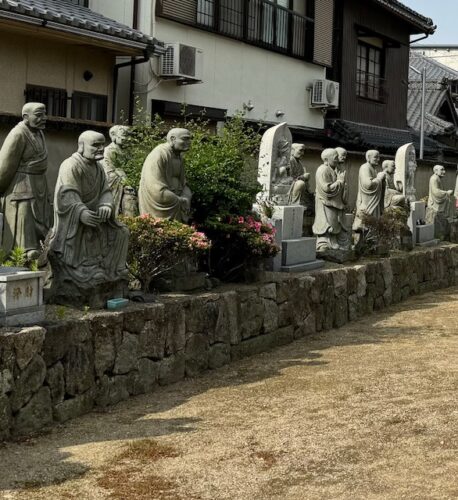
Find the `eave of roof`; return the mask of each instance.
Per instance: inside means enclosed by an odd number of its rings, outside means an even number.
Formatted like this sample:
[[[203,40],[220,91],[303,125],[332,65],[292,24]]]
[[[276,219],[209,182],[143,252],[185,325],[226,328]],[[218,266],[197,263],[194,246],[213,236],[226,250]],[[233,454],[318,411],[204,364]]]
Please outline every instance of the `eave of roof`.
[[[118,46],[127,47],[140,51],[147,50],[154,51],[154,47],[158,43],[154,38],[95,12],[85,7],[74,4],[66,0],[0,0],[0,20],[21,22],[54,31],[67,33],[71,35],[108,42]]]
[[[397,0],[373,0],[379,5],[394,13],[418,29],[417,33],[423,33],[430,35],[434,33],[437,27],[434,23],[432,19],[425,16],[408,7],[399,1]]]

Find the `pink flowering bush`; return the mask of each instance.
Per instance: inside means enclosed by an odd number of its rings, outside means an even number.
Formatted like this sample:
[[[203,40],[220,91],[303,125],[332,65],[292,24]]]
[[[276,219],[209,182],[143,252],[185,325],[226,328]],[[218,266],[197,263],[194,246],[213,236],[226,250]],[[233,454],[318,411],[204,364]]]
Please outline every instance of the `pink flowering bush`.
[[[130,233],[127,262],[131,274],[140,281],[144,292],[149,291],[153,279],[163,273],[170,270],[188,259],[195,259],[209,250],[210,243],[205,234],[196,230],[196,228],[174,220],[160,219],[145,214],[137,217],[120,216],[120,220],[129,227]]]
[[[225,281],[238,280],[242,278],[246,269],[263,259],[275,256],[280,249],[275,242],[275,230],[272,225],[263,223],[253,216],[228,216],[209,218],[205,223],[204,230],[213,243],[208,256],[208,265],[210,274]]]

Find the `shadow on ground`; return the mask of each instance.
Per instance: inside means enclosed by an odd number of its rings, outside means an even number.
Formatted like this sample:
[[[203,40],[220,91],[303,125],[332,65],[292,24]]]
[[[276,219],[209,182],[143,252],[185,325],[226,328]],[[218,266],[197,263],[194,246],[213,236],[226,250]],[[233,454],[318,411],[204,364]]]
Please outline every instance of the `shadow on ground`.
[[[155,418],[155,415],[179,406],[195,396],[214,389],[255,383],[274,377],[281,377],[284,369],[295,366],[319,367],[328,363],[323,357],[327,349],[341,346],[384,343],[395,338],[401,339],[418,335],[420,328],[401,324],[395,328],[385,322],[398,312],[413,310],[423,311],[435,308],[445,302],[458,301],[458,287],[417,297],[347,325],[342,329],[337,329],[313,335],[259,356],[265,358],[265,362],[253,364],[250,358],[236,362],[217,371],[207,372],[197,379],[188,379],[171,386],[160,388],[154,393],[130,399],[104,411],[95,411],[33,438],[0,445],[0,491],[39,487],[56,484],[82,476],[91,470],[90,465],[83,464],[74,459],[71,448],[99,442],[120,442],[141,439],[153,439],[160,436],[192,432],[206,423],[201,417],[174,419]]]

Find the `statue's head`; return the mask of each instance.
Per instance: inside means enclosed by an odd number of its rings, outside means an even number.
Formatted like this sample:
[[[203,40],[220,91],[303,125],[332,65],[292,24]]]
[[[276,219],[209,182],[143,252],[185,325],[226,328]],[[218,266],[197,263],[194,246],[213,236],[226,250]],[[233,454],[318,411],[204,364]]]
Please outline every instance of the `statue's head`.
[[[31,102],[24,105],[22,109],[22,115],[24,123],[31,128],[37,129],[41,130],[45,128],[46,124],[47,117],[46,112],[46,107],[44,104]]]
[[[339,158],[338,153],[335,149],[331,148],[327,148],[322,152],[321,157],[322,160],[324,164],[328,165],[332,168],[334,168],[338,165],[339,161]]]
[[[437,165],[433,167],[433,172],[440,177],[444,177],[446,172],[445,167],[441,165]]]
[[[175,151],[180,152],[188,151],[190,147],[191,139],[191,134],[189,130],[182,128],[174,128],[169,131],[167,135],[167,141],[172,147]]]
[[[105,138],[103,134],[93,131],[85,131],[79,136],[78,141],[78,152],[85,158],[89,160],[98,161],[103,159],[104,155]]]
[[[394,174],[396,166],[395,165],[395,161],[393,160],[386,160],[382,163],[382,167],[383,171],[384,171],[391,175]]]
[[[291,152],[291,156],[298,160],[302,159],[305,154],[306,149],[304,144],[294,143],[293,142]]]
[[[128,136],[129,128],[130,127],[120,125],[116,125],[112,127],[111,127],[109,131],[109,135],[112,142],[121,147],[125,141],[126,137]]]
[[[380,153],[376,150],[368,150],[366,154],[366,160],[371,166],[376,167],[379,165],[380,161]]]
[[[334,149],[337,151],[339,160],[339,164],[341,164],[341,165],[345,163],[347,158],[347,150],[341,147],[338,147]]]

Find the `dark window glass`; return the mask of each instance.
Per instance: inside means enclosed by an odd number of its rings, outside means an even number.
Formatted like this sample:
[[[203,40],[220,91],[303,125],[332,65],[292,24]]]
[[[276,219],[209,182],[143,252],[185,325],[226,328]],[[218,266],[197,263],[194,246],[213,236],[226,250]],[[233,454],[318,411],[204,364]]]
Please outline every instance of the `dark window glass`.
[[[67,113],[67,92],[63,89],[54,88],[31,85],[27,85],[25,92],[25,102],[36,102],[43,103],[46,107],[47,113],[49,116],[66,117]]]
[[[357,95],[363,97],[374,100],[383,101],[384,82],[383,75],[383,49],[362,42],[358,42],[357,55],[357,80],[356,85]]]
[[[89,0],[70,0],[70,2],[76,5],[85,6],[83,7],[88,7]]]
[[[77,119],[95,121],[106,122],[107,118],[107,96],[86,93],[74,92],[72,98],[72,118]]]

